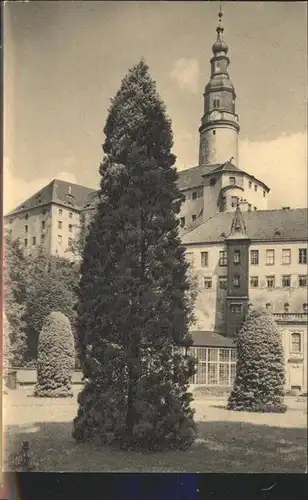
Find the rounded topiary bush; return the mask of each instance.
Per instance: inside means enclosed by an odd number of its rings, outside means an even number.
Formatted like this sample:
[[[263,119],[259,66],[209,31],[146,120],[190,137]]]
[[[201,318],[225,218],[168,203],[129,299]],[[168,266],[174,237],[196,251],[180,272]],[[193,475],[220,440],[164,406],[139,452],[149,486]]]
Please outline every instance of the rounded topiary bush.
[[[248,314],[241,329],[240,329],[237,340],[237,350],[238,358],[234,385],[228,400],[228,409],[240,411],[265,412],[285,412],[287,408],[284,404],[284,388],[285,378],[284,359],[282,342],[279,330],[273,318],[269,311],[263,308],[257,308],[251,310]]]
[[[75,355],[74,338],[69,321],[66,316],[59,312],[53,312],[46,318],[39,336],[38,347],[37,374],[37,383],[34,391],[34,395],[40,397],[63,397],[72,396],[71,383],[71,379],[75,363]]]

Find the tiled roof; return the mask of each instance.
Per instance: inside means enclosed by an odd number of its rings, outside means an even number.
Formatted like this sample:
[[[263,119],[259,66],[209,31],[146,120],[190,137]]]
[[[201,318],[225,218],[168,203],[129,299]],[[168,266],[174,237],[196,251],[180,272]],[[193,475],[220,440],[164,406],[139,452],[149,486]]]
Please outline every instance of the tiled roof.
[[[178,171],[179,178],[178,181],[178,185],[179,189],[183,190],[195,187],[202,185],[202,176],[206,173],[210,173],[218,167],[220,166],[220,164],[217,164],[206,167],[204,166],[202,167],[198,166],[194,167],[184,170]]]
[[[222,164],[215,164],[207,166],[198,166],[194,167],[184,170],[178,172],[179,176],[178,185],[179,189],[184,190],[202,185],[203,177],[205,176],[222,173],[223,172],[235,172],[247,175],[251,179],[256,181],[262,185],[268,193],[270,191],[269,187],[264,183],[250,174],[240,169],[229,161]]]
[[[87,203],[87,199],[92,193],[96,193],[96,191],[90,188],[75,184],[70,182],[55,179],[46,186],[22,203],[6,215],[12,215],[18,212],[33,209],[33,208],[51,203],[55,203],[70,208],[79,210],[83,205]]]
[[[203,347],[201,346],[208,347],[236,347],[235,340],[224,336],[216,332],[212,331],[192,331],[191,333],[194,344],[192,345]]]
[[[304,241],[308,240],[308,209],[304,208],[302,209],[285,209],[244,212],[243,217],[247,232],[247,237],[252,240],[261,241]],[[217,214],[182,237],[182,244],[212,243],[223,242],[230,233],[234,212],[225,212]]]

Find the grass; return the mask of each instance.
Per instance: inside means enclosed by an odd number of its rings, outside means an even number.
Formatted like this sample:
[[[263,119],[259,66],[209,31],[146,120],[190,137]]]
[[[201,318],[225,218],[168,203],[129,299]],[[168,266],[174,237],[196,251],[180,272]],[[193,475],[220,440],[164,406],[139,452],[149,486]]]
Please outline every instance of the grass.
[[[20,451],[20,441],[29,440],[30,458],[36,471],[89,472],[243,472],[297,473],[306,471],[307,444],[305,401],[299,402],[294,398],[286,402],[291,408],[284,414],[257,414],[224,410],[225,401],[204,399],[194,401],[198,434],[195,444],[187,452],[147,453],[128,452],[111,450],[107,447],[102,448],[87,444],[77,445],[71,436],[72,422],[77,410],[76,397],[65,399],[33,398],[24,390],[17,390],[4,397],[5,408],[4,417],[5,424],[4,435],[4,470],[10,470],[9,456]]]

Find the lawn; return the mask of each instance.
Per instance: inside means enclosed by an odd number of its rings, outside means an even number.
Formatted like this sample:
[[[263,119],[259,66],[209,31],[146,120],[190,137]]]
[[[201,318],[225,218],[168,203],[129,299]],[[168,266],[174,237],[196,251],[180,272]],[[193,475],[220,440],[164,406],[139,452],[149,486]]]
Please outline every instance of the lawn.
[[[19,389],[4,397],[4,470],[10,470],[9,457],[20,450],[20,441],[29,440],[30,456],[35,471],[114,472],[248,472],[295,473],[305,472],[307,454],[306,401],[291,397],[286,400],[289,410],[284,414],[258,414],[228,411],[224,407],[225,403],[224,399],[196,399],[193,404],[196,410],[195,419],[198,430],[198,437],[193,446],[186,452],[147,453],[127,452],[111,450],[107,447],[101,448],[89,444],[77,445],[71,437],[72,422],[77,410],[76,397],[67,399],[32,398],[29,391]]]

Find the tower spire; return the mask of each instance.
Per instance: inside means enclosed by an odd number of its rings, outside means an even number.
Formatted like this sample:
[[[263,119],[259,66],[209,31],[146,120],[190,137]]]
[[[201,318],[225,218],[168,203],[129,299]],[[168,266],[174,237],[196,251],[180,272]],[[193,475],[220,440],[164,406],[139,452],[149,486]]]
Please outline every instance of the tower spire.
[[[206,166],[225,163],[229,157],[233,157],[233,163],[237,166],[238,158],[238,142],[239,122],[235,107],[236,93],[233,85],[229,77],[228,68],[230,61],[228,55],[228,46],[224,39],[223,34],[224,33],[222,4],[221,2],[218,14],[218,21],[216,29],[217,37],[215,42],[212,47],[213,55],[210,61],[211,67],[211,73],[209,83],[206,85],[204,93],[204,112],[201,121],[201,125],[199,129],[200,136],[199,159],[199,165]]]

